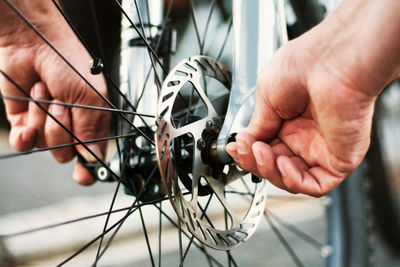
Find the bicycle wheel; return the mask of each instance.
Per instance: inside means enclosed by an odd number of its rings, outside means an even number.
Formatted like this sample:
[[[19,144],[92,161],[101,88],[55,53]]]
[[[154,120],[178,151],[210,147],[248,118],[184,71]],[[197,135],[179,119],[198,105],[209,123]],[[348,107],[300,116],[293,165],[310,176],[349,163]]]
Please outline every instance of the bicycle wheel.
[[[186,230],[181,224],[189,224],[189,230],[197,223],[183,211],[177,217],[176,212],[179,207],[169,205],[161,184],[151,137],[154,131],[154,118],[149,119],[138,114],[150,104],[145,100],[147,95],[156,94],[162,82],[169,72],[169,66],[173,66],[182,59],[200,54],[210,56],[229,66],[229,47],[224,40],[230,37],[231,24],[223,3],[218,1],[189,3],[189,15],[168,25],[173,0],[166,5],[163,19],[156,24],[148,21],[150,4],[145,1],[131,1],[131,7],[138,20],[132,23],[127,9],[123,9],[122,16],[131,33],[127,47],[135,48],[134,54],[141,65],[121,62],[124,69],[129,71],[121,76],[121,83],[141,79],[135,90],[129,90],[130,83],[118,87],[106,72],[110,68],[106,65],[105,75],[109,83],[109,90],[119,93],[117,89],[121,89],[120,106],[113,104],[119,130],[118,135],[109,138],[120,140],[113,146],[117,152],[114,158],[106,162],[91,166],[93,173],[103,180],[112,180],[114,175],[119,177],[114,191],[109,196],[111,203],[105,206],[100,198],[92,197],[91,205],[102,208],[84,217],[72,217],[68,220],[56,218],[57,223],[49,225],[51,219],[40,227],[28,228],[23,226],[28,220],[20,214],[11,215],[1,223],[3,229],[11,229],[0,236],[7,249],[8,263],[21,264],[28,262],[35,264],[113,265],[174,266],[188,264],[192,265],[229,266],[257,265],[263,266],[280,250],[287,251],[279,260],[273,259],[268,263],[272,265],[294,264],[300,266],[320,266],[343,246],[343,241],[332,245],[325,240],[324,233],[330,229],[339,215],[335,214],[325,225],[324,214],[328,200],[315,200],[301,196],[292,196],[274,189],[269,194],[267,209],[261,213],[267,223],[260,226],[258,234],[248,241],[245,237],[251,235],[246,231],[241,238],[238,231],[231,241],[238,239],[247,241],[235,251],[227,238],[220,238],[215,231],[209,234]],[[197,122],[207,117],[204,112],[208,104],[201,100],[202,95],[190,86],[180,88],[176,103],[169,106],[173,111],[171,123],[182,129],[191,122]],[[199,216],[216,229],[229,230],[235,222],[230,213],[208,186],[209,181],[199,180]],[[175,163],[181,167],[177,169],[179,178],[174,186],[180,189],[169,192],[182,194],[181,203],[191,192],[193,173],[185,167],[193,168],[190,152],[194,150],[193,133],[188,131],[187,135],[179,136],[169,148],[173,148]],[[226,202],[235,204],[234,210],[242,217],[246,217],[247,210],[241,206],[248,205],[254,197],[258,185],[249,178],[238,179],[240,190],[229,188],[225,190]],[[203,77],[200,81],[206,97],[217,107],[216,114],[224,114],[229,90],[223,88],[224,79],[215,85]],[[35,244],[46,243],[44,255],[34,258],[39,254],[36,250],[24,251],[23,244],[32,237]],[[164,30],[175,25],[178,32],[179,43],[175,57],[170,57],[173,51],[174,32]],[[214,126],[208,125],[209,130],[204,141],[206,146],[218,131],[218,116]],[[79,246],[68,244],[65,236],[72,235],[72,231],[79,234]],[[87,226],[78,225],[70,231],[64,229],[73,222],[89,220]],[[306,220],[300,218],[299,211],[306,213],[315,210],[319,211]],[[23,153],[1,155],[3,159],[19,159]],[[49,232],[53,228],[61,228],[61,233],[50,232],[52,237],[39,235],[42,231]],[[91,230],[96,227],[93,218],[101,217],[96,236]],[[61,253],[51,248],[60,242],[66,248]],[[122,183],[132,196],[120,195]],[[124,243],[124,239],[129,241],[127,246],[109,246],[115,243]],[[343,202],[332,196],[332,207]],[[220,166],[212,166],[220,173],[229,172]],[[223,252],[209,249],[206,245],[228,250]],[[93,52],[93,58],[101,58],[101,47],[97,53]],[[77,201],[68,200],[68,206],[73,208]],[[196,108],[188,116],[189,104]],[[36,181],[46,187],[49,181]],[[68,210],[64,205],[57,206],[59,216],[59,209]],[[44,261],[50,254],[54,261]],[[288,206],[281,203],[291,203],[296,200],[296,204]],[[314,238],[306,232],[317,232]],[[338,214],[343,215],[344,209],[342,205]],[[13,228],[17,223],[22,224],[22,228]],[[38,149],[29,153],[34,154],[44,150]],[[266,230],[266,225],[271,226],[272,232]],[[85,231],[90,234],[81,239]],[[125,52],[122,60],[129,58]],[[168,49],[163,50],[164,41]],[[284,230],[291,235],[285,237]],[[19,101],[33,101],[20,98]],[[52,194],[47,190],[42,194]],[[101,187],[112,188],[106,184]],[[118,240],[117,233],[123,237]],[[149,96],[150,101],[157,100]],[[14,258],[19,252],[20,258]],[[261,200],[256,196],[256,203]],[[117,0],[114,5],[119,8]],[[216,30],[210,29],[216,25]],[[303,15],[296,13],[299,18]],[[94,3],[90,1],[89,7]]]

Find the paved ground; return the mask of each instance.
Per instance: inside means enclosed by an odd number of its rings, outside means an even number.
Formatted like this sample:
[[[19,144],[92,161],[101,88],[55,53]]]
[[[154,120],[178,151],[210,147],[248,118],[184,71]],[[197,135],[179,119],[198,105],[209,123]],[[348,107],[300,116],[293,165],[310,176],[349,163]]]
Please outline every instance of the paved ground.
[[[22,156],[11,160],[0,160],[0,225],[1,233],[9,233],[38,226],[106,211],[113,192],[113,185],[99,184],[88,188],[75,185],[70,178],[72,164],[60,165],[55,162],[49,153],[42,153],[26,157]],[[86,222],[58,228],[54,230],[18,238],[9,239],[3,244],[10,253],[20,261],[38,266],[53,266],[70,255],[83,244],[98,234],[105,220],[101,218]],[[239,266],[296,266],[264,220],[259,230],[246,244],[231,253]],[[151,266],[142,233],[141,225],[137,215],[127,222],[116,241],[104,258],[101,266]],[[322,243],[325,237],[325,225],[322,215],[321,205],[314,201],[313,202],[293,205],[274,202],[274,210]],[[179,266],[178,257],[179,249],[176,229],[167,227],[169,224],[164,221],[163,231],[162,266]],[[288,241],[295,249],[305,266],[323,266],[323,260],[316,249],[292,234],[281,228]],[[400,257],[390,252],[378,236],[374,258],[377,266],[400,266]],[[157,212],[154,208],[144,210],[144,216],[149,224],[150,242],[157,242]],[[196,249],[192,249],[184,262],[189,266],[202,266],[207,264],[206,257]],[[96,246],[72,262],[69,266],[84,266],[94,258]],[[11,151],[7,144],[6,134],[0,131],[0,152],[6,153]],[[210,254],[227,267],[226,253],[209,250]],[[116,207],[129,207],[132,198],[122,195]],[[158,260],[158,249],[156,245],[152,250],[156,263]],[[184,238],[182,247],[186,248],[188,240]],[[172,209],[169,214],[173,216]]]

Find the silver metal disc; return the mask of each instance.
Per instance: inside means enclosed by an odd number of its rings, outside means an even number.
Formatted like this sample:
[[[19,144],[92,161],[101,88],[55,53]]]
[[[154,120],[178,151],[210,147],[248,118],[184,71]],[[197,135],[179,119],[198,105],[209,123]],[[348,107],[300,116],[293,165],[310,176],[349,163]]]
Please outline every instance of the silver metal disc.
[[[156,123],[158,127],[155,136],[158,165],[166,192],[174,209],[182,223],[199,241],[212,248],[222,250],[229,250],[238,246],[250,238],[255,231],[263,215],[266,198],[266,192],[267,188],[265,180],[254,185],[254,190],[250,196],[249,207],[243,218],[239,218],[232,208],[236,203],[228,203],[224,190],[231,183],[247,174],[232,164],[228,166],[230,171],[219,173],[217,179],[210,174],[210,167],[203,162],[200,149],[195,145],[193,149],[191,173],[192,182],[191,201],[186,200],[179,185],[179,178],[175,170],[178,166],[174,166],[172,141],[189,133],[196,143],[201,138],[207,122],[218,116],[215,108],[203,89],[201,83],[202,79],[207,76],[217,80],[228,88],[231,83],[231,76],[229,70],[212,58],[203,56],[193,56],[178,63],[176,67],[172,69],[162,85],[158,103]],[[208,113],[198,120],[178,128],[173,123],[172,111],[177,100],[178,94],[184,85],[189,82],[191,83],[206,107]],[[232,220],[229,229],[217,229],[206,220],[201,218],[201,214],[197,209],[199,180],[205,179],[225,211]]]

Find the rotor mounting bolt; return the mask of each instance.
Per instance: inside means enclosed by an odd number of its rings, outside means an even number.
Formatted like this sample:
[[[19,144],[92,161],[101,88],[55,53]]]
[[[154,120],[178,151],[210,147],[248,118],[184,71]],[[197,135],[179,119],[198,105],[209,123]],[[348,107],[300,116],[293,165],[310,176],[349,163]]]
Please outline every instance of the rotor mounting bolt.
[[[197,148],[200,150],[204,150],[206,146],[206,144],[204,140],[205,139],[200,138],[197,142]]]
[[[211,120],[210,120],[206,122],[206,129],[211,130],[213,130],[215,126],[213,121]]]
[[[97,75],[101,73],[104,69],[104,65],[101,59],[102,58],[95,58],[89,62],[89,65],[90,71],[93,75]]]

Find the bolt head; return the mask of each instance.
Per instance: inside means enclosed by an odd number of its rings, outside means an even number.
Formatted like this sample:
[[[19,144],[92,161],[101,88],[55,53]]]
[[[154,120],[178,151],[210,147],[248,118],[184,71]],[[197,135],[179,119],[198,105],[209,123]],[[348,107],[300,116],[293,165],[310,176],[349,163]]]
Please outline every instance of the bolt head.
[[[210,130],[214,129],[215,126],[213,121],[211,120],[210,120],[206,122],[206,129]]]
[[[197,148],[200,150],[204,150],[206,145],[204,139],[200,138],[197,142]]]

